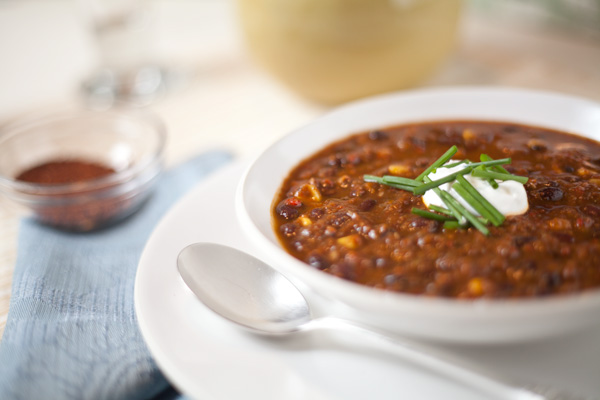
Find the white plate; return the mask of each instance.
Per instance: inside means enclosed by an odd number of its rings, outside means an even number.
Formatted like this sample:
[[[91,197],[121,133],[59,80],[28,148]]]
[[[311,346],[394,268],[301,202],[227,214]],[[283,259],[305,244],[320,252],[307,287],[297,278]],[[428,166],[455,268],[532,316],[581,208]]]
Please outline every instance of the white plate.
[[[239,188],[236,205],[242,227],[255,245],[263,251],[271,264],[295,281],[346,305],[351,318],[372,324],[388,330],[424,338],[470,343],[494,343],[531,340],[555,336],[574,330],[587,329],[590,324],[600,320],[600,290],[592,290],[578,294],[531,299],[483,299],[471,301],[411,295],[376,289],[345,280],[312,268],[289,254],[282,248],[271,225],[271,204],[282,182],[292,168],[327,144],[352,134],[410,122],[461,120],[507,121],[561,130],[600,140],[600,105],[594,102],[554,93],[519,89],[474,87],[418,90],[384,95],[358,101],[338,108],[309,124],[287,135],[264,151],[255,161],[247,172]]]
[[[135,285],[135,306],[142,334],[160,368],[177,388],[190,397],[205,400],[268,400],[309,399],[313,400],[416,399],[478,399],[482,397],[438,376],[426,372],[386,353],[386,349],[357,337],[322,336],[316,335],[280,340],[260,338],[240,330],[210,312],[194,296],[179,276],[176,267],[176,257],[182,248],[193,242],[208,241],[231,245],[263,258],[242,235],[234,213],[234,191],[245,165],[237,163],[223,169],[195,188],[165,216],[150,238],[140,260]],[[575,336],[568,336],[558,340],[518,345],[489,347],[447,346],[447,350],[507,377],[526,382],[550,383],[589,395],[600,393],[600,361],[600,328]]]

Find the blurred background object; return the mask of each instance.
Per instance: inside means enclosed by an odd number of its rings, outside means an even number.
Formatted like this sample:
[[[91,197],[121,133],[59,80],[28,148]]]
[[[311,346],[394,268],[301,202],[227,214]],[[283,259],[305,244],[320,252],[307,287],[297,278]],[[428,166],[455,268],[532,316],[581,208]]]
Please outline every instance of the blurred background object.
[[[91,31],[97,55],[98,64],[92,75],[84,81],[83,86],[85,98],[91,106],[105,108],[117,102],[132,105],[146,105],[157,97],[164,89],[166,82],[165,72],[153,59],[153,47],[155,43],[153,14],[148,2],[143,0],[80,0],[85,20]]]
[[[338,103],[366,96],[410,87],[420,83],[437,68],[454,47],[461,0],[238,0],[241,26],[249,48],[257,60],[289,87],[310,99],[326,103]]]
[[[600,40],[600,0],[505,0],[501,1],[487,0],[470,0],[471,6],[476,9],[493,17],[498,20],[514,19],[518,22],[535,24],[556,29],[561,29]]]

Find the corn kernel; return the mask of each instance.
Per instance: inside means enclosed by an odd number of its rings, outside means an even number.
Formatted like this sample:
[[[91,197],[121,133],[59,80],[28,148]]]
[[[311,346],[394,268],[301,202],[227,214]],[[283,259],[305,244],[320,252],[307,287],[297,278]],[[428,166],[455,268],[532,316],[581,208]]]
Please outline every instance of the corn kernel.
[[[517,281],[521,280],[522,279],[524,275],[524,271],[521,269],[517,269],[519,270],[514,271],[512,275],[512,278]]]
[[[406,165],[400,164],[393,164],[388,167],[389,172],[394,175],[401,176],[405,175],[410,172],[410,168]]]
[[[308,226],[312,224],[312,221],[307,217],[305,216],[301,216],[297,218],[297,221],[304,227]]]
[[[353,234],[348,236],[342,237],[337,239],[337,243],[349,249],[357,249],[360,244],[360,239],[359,235],[355,234]]]
[[[527,146],[531,149],[535,151],[543,151],[547,149],[547,144],[545,141],[538,139],[534,138],[532,139],[531,139],[527,142]]]
[[[577,169],[577,175],[584,178],[589,177],[595,173],[587,168],[581,167]]]
[[[589,182],[595,185],[600,186],[600,179],[596,178],[593,178],[589,180]]]
[[[464,129],[462,135],[464,140],[467,141],[473,140],[476,137],[474,133],[471,129]]]
[[[572,229],[572,225],[570,221],[566,219],[562,218],[554,218],[550,220],[549,219],[548,224],[549,228],[554,231],[563,231]]]
[[[310,200],[314,202],[322,202],[322,196],[318,188],[311,184],[304,184],[295,194],[295,196],[300,198],[304,200]]]
[[[481,278],[473,278],[468,281],[467,285],[467,289],[469,293],[473,296],[480,296],[484,293],[483,282]]]

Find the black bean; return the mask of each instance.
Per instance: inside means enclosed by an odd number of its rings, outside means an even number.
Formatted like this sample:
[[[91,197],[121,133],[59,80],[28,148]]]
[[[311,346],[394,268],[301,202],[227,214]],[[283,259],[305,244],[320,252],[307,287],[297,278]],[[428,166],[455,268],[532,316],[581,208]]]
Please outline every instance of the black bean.
[[[398,279],[398,277],[397,276],[393,274],[389,274],[384,277],[384,283],[388,286],[390,286],[394,284]]]
[[[418,167],[425,167],[430,165],[431,164],[431,160],[428,158],[420,158],[415,161],[415,165]]]
[[[446,270],[450,270],[454,268],[454,266],[453,262],[446,257],[442,256],[442,257],[436,259],[435,262],[435,267],[440,270],[444,271]]]
[[[340,262],[341,263],[331,265],[331,271],[342,277],[346,279],[351,280],[355,279],[356,275],[356,273],[354,269],[350,264],[344,261]]]
[[[370,210],[377,204],[376,200],[372,199],[367,199],[363,201],[362,201],[359,206],[359,210],[365,212]]]
[[[420,148],[424,150],[427,146],[427,143],[425,139],[426,138],[413,136],[411,137],[410,138],[410,142],[411,141],[414,147]]]
[[[526,260],[524,263],[523,267],[528,270],[534,271],[537,270],[537,262],[534,260]]]
[[[361,197],[367,194],[368,192],[368,190],[366,188],[362,187],[356,187],[358,188],[354,188],[350,193],[351,197]]]
[[[541,189],[537,192],[539,196],[542,200],[549,201],[560,201],[564,196],[564,194],[562,190],[558,187],[546,187]]]
[[[430,232],[436,232],[439,226],[438,221],[426,219],[427,218],[419,218],[414,220],[408,225],[412,228],[419,228],[426,227],[426,229]]]
[[[438,231],[443,225],[440,221],[432,220],[429,225],[428,228],[428,232],[433,233]]]
[[[387,262],[385,258],[377,258],[375,261],[375,263],[376,267],[381,268],[385,267],[387,264]]]
[[[528,146],[531,150],[539,152],[546,151],[547,149],[547,145],[544,141],[539,139],[534,138],[530,140],[529,139]]]
[[[323,179],[317,182],[317,186],[321,193],[325,195],[330,195],[334,194],[336,190],[336,186],[334,182],[329,179]]]
[[[285,236],[288,237],[292,237],[296,234],[298,226],[292,223],[288,223],[283,225],[280,228],[281,233]]]
[[[349,217],[345,212],[338,212],[334,214],[333,214],[331,219],[328,221],[330,225],[337,227],[339,227],[343,225],[343,224],[351,219],[350,215]]]
[[[323,208],[315,208],[310,211],[309,216],[312,220],[317,220],[321,218],[325,213],[325,209]]]
[[[333,167],[340,167],[345,163],[345,159],[343,155],[340,154],[336,154],[329,157],[327,162],[328,164],[329,165]]]
[[[327,267],[325,260],[321,254],[315,253],[317,254],[311,254],[308,258],[307,260],[309,265],[317,269],[322,270],[326,269]]]
[[[514,245],[520,248],[521,247],[528,243],[533,241],[535,238],[531,236],[516,236],[512,238]]]
[[[554,272],[548,273],[544,273],[541,278],[542,282],[546,287],[551,288],[559,287],[562,282],[562,278],[560,273],[555,271]]]
[[[572,235],[565,233],[554,233],[554,236],[560,241],[564,243],[572,243],[574,242],[574,238]]]
[[[374,140],[383,140],[388,139],[389,136],[384,131],[378,130],[373,130],[375,131],[371,131],[368,135],[369,139]]]
[[[550,274],[550,281],[549,279],[550,286],[555,287],[557,287],[561,285],[562,281],[562,277],[560,272],[555,271]]]
[[[277,207],[277,214],[287,220],[291,220],[296,218],[298,217],[300,213],[298,209],[288,205],[280,203]]]

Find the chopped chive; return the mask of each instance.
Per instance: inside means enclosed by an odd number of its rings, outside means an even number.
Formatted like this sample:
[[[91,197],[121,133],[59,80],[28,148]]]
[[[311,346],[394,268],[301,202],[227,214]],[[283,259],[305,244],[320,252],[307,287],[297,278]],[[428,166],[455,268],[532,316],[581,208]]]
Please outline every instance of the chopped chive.
[[[415,179],[418,181],[423,181],[423,178],[429,174],[433,170],[441,166],[445,163],[452,158],[452,157],[458,150],[457,146],[454,145],[449,149],[439,158],[424,171]]]
[[[457,221],[451,220],[453,221],[445,221],[443,227],[446,229],[457,229],[461,227],[461,226]]]
[[[467,162],[467,160],[464,160],[460,161],[449,164],[442,166],[445,168],[452,168]]]
[[[491,233],[486,226],[474,215],[461,204],[451,195],[447,192],[442,192],[450,197],[448,200],[450,202],[455,203],[454,205],[469,222],[482,233],[487,236]]]
[[[464,175],[471,172],[475,167],[488,166],[503,164],[511,161],[510,157],[505,159],[488,161],[485,162],[471,163],[463,169],[459,171],[455,172],[437,180],[428,182],[416,187],[413,191],[414,194],[417,195],[425,193],[426,191],[445,183],[455,180],[458,175]],[[414,179],[418,181],[418,178]]]
[[[439,189],[440,188],[435,188],[436,194],[441,198],[444,203],[451,211],[453,215],[459,224],[459,225],[464,226],[466,225],[468,221],[465,217],[463,213],[458,208],[455,203],[450,201],[453,197],[446,192]],[[449,198],[444,196],[444,194],[448,194]],[[460,204],[457,205],[460,206]]]
[[[433,188],[434,191],[446,206],[450,210],[452,214],[461,226],[465,226],[468,222],[461,211],[455,206],[455,203],[449,200],[454,198],[448,193],[439,189],[440,188]]]
[[[485,154],[480,155],[480,162],[473,163],[467,159],[444,165],[457,151],[457,147],[453,146],[417,177],[413,179],[390,175],[380,177],[372,175],[363,175],[365,182],[374,182],[411,192],[416,195],[420,195],[429,190],[433,190],[443,202],[446,208],[433,205],[429,206],[430,211],[416,208],[412,208],[412,213],[424,217],[444,222],[444,227],[450,229],[466,227],[470,224],[485,235],[489,235],[491,231],[485,226],[489,223],[499,226],[506,218],[494,206],[477,191],[464,176],[469,173],[473,175],[487,180],[495,188],[499,187],[496,180],[513,180],[524,184],[528,181],[527,177],[510,174],[502,165],[512,163],[510,158],[495,160]],[[472,213],[447,191],[441,190],[439,186],[456,180],[452,186],[456,191],[480,216],[476,216]],[[428,176],[439,167],[453,168],[462,164],[468,164],[462,169],[437,180],[433,180]]]
[[[451,216],[452,214],[448,209],[431,204],[427,206],[429,207],[428,208],[432,210],[446,215],[450,215]]]
[[[493,179],[487,179],[487,182],[491,185],[493,189],[497,189],[499,188],[499,184]]]
[[[486,227],[485,224],[470,212],[455,199],[449,192],[443,191],[436,187],[432,190],[441,198],[444,203],[453,214],[457,220],[457,222],[460,226],[464,226],[466,223],[466,221],[470,222],[473,226],[485,235],[489,235],[489,231]]]
[[[448,175],[444,177],[434,181],[430,180],[430,181],[422,184],[414,188],[413,192],[416,196],[424,193],[428,190],[432,189],[441,185],[455,180],[458,175],[463,175],[469,173],[471,170],[470,166],[461,170]]]
[[[505,216],[501,213],[482,195],[472,185],[469,181],[462,176],[457,177],[457,181],[477,202],[481,204],[484,209],[489,213],[489,215],[479,212],[480,214],[491,222],[496,226],[500,225],[505,221]]]
[[[492,222],[495,226],[499,226],[497,218],[488,210],[484,207],[482,203],[468,192],[463,185],[457,182],[452,187],[458,194],[461,197],[474,209],[482,216],[486,219]]]
[[[414,188],[414,186],[410,186],[401,184],[393,183],[387,183],[380,177],[372,175],[363,175],[363,180],[366,182],[372,182],[381,184],[385,185],[410,192],[412,192]]]
[[[527,183],[528,179],[527,177],[490,171],[486,171],[482,169],[475,169],[472,171],[472,175],[477,177],[486,178],[496,179],[505,181],[509,180],[516,181],[523,184]]]
[[[509,172],[500,165],[496,165],[498,166],[492,166],[491,169],[497,172],[505,173]],[[480,161],[484,162],[489,161],[494,161],[491,157],[486,154],[481,154],[480,157]],[[499,185],[496,181],[496,180],[488,178],[487,181],[494,189],[498,189]],[[482,169],[487,170],[487,167]]]
[[[447,202],[451,204],[461,213],[463,217],[467,220],[477,229],[486,236],[490,233],[486,226],[474,215],[458,202],[452,195],[447,192],[439,190],[446,199]]]
[[[436,187],[432,189],[438,196],[446,206],[453,216],[456,218],[460,225],[465,225],[467,222],[466,218],[461,214],[459,210],[454,207],[454,205],[445,200],[443,194],[443,193],[447,193],[445,192]],[[431,181],[430,178],[426,177],[424,179],[426,183]]]
[[[459,221],[451,220],[449,221],[445,221],[443,227],[445,229],[455,229],[464,228],[457,222]],[[476,217],[484,224],[488,223],[486,222],[488,221],[481,217]]]
[[[510,164],[512,160],[509,158],[502,159],[494,160],[475,162],[471,162],[468,160],[464,160],[460,162],[449,164],[441,167],[448,168],[454,167],[463,163],[467,163],[469,165],[466,167],[476,167],[480,166],[493,167],[500,166],[506,164]]]
[[[382,179],[385,184],[392,183],[405,185],[410,186],[418,186],[422,183],[413,179],[402,177],[387,175],[383,175]]]
[[[485,161],[470,163],[468,165],[469,168],[474,168],[480,166],[484,166],[489,167],[494,166],[498,166],[511,163],[511,158],[505,158],[503,159]]]
[[[400,189],[409,192],[413,193],[414,186],[410,186],[398,184],[390,183],[385,183],[385,185],[398,189]]]
[[[493,219],[491,213],[483,207],[483,205],[479,202],[469,193],[465,189],[461,184],[457,182],[451,186],[458,194],[461,198],[465,200],[468,204],[482,216],[488,219]]]
[[[366,182],[373,182],[382,183],[382,178],[377,176],[365,174],[364,176],[363,174],[363,180]]]
[[[493,169],[494,170],[497,172],[508,174],[510,173],[504,168],[500,165],[496,165]],[[480,160],[483,162],[490,161],[494,161],[489,155],[485,154],[481,154],[480,156]]]
[[[454,220],[454,218],[450,218],[444,215],[441,215],[417,208],[412,208],[411,212],[414,214],[430,219],[440,221],[449,221]]]
[[[497,189],[499,188],[499,184],[497,183],[495,179],[487,178],[488,179],[484,179],[491,185],[493,189]],[[477,168],[479,168],[485,171],[487,171],[487,167],[485,166],[481,166]],[[489,168],[493,168],[495,167],[491,167]]]
[[[499,188],[499,184],[493,179],[488,178],[488,179],[485,180],[491,185],[493,189],[497,189]]]

